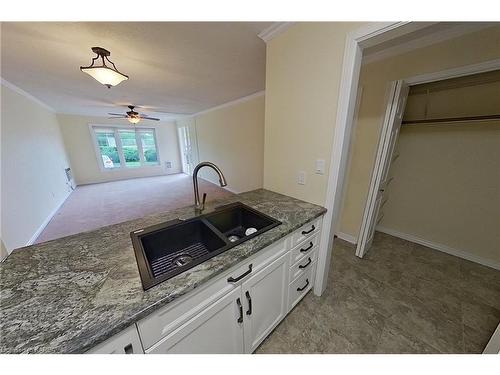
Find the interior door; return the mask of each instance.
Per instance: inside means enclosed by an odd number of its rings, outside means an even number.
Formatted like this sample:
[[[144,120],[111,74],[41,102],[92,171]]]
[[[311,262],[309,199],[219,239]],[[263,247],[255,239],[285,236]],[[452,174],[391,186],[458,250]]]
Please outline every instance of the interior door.
[[[288,259],[289,254],[285,254],[263,269],[242,284],[242,296],[244,300],[245,311],[244,312],[244,321],[245,353],[252,353],[258,346],[285,316],[287,312],[288,272],[289,272]]]
[[[242,354],[244,349],[243,328],[243,306],[241,298],[241,288],[237,288],[232,291],[208,307],[203,311],[149,349],[146,353],[157,354],[171,353],[184,354]]]
[[[356,251],[357,257],[363,257],[370,248],[373,240],[376,226],[384,215],[380,215],[380,209],[387,199],[386,188],[390,181],[389,174],[389,170],[398,136],[409,90],[409,86],[402,81],[396,81],[391,84],[389,95],[389,99],[377,152],[374,169],[372,175],[368,197],[365,207],[361,229]]]

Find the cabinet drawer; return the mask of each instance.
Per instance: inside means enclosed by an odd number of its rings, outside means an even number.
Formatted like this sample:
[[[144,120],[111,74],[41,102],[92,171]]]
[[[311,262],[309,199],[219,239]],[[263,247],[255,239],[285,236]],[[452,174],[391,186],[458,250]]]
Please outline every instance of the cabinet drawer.
[[[135,324],[98,345],[87,352],[89,354],[143,354],[144,352],[138,335],[137,328]]]
[[[290,283],[289,292],[289,310],[291,310],[307,293],[312,287],[314,283],[315,272],[316,266],[316,262],[312,262],[310,268],[297,278],[297,279]]]
[[[290,267],[289,276],[290,281],[294,280],[301,275],[309,270],[317,260],[317,252],[318,254],[317,245],[310,250],[307,255]]]
[[[307,256],[312,253],[315,248],[318,244],[319,238],[319,233],[313,236],[308,238],[302,243],[301,243],[291,250],[291,259],[290,264],[294,264],[301,260]]]
[[[321,218],[318,218],[305,225],[292,234],[292,248],[298,245],[304,241],[315,235],[320,231],[321,227]]]
[[[257,254],[237,265],[228,271],[188,293],[184,296],[160,309],[138,322],[139,335],[146,350],[190,319],[204,310],[223,296],[239,286],[244,281],[282,255],[289,249],[289,238],[285,238],[261,250]],[[239,279],[243,274],[247,274],[236,282],[228,282],[228,278]]]

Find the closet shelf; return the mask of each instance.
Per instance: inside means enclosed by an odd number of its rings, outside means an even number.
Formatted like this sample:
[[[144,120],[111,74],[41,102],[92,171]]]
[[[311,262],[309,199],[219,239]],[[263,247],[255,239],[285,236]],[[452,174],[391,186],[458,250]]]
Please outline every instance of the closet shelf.
[[[497,120],[500,119],[500,114],[492,114],[494,115],[472,116],[457,117],[443,118],[425,119],[421,120],[403,120],[401,125],[414,124],[440,123],[462,122],[479,121]]]

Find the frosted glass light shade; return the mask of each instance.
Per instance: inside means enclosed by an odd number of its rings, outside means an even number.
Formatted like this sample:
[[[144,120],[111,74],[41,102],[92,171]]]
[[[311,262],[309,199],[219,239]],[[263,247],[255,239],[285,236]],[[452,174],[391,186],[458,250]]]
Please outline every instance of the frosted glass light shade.
[[[101,66],[102,67],[94,67],[80,68],[83,72],[88,74],[102,84],[108,87],[115,86],[121,82],[128,79],[128,77],[110,68]]]
[[[128,121],[133,124],[136,124],[140,122],[140,117],[127,117]]]

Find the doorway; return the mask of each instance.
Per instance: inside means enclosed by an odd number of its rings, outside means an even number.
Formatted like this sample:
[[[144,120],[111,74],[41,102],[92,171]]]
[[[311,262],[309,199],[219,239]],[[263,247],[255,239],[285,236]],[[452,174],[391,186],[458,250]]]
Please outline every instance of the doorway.
[[[198,151],[197,140],[196,127],[194,121],[189,122],[178,126],[178,133],[180,150],[181,156],[182,168],[182,172],[189,175],[192,175],[194,168],[198,163]]]

